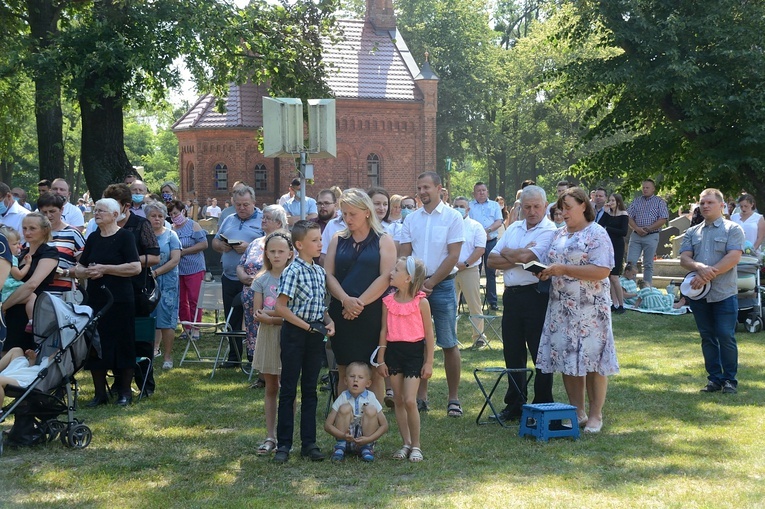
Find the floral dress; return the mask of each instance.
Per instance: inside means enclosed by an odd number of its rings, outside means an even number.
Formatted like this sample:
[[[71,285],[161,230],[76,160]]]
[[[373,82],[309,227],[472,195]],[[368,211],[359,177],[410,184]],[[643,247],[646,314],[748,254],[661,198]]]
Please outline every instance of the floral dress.
[[[561,276],[551,278],[550,299],[537,357],[537,368],[546,373],[559,372],[573,376],[583,376],[592,371],[605,376],[619,373],[611,321],[611,304],[609,279],[590,281]],[[613,246],[604,228],[593,222],[582,230],[569,234],[566,227],[558,229],[553,238],[548,255],[549,263],[581,265],[593,264],[601,267],[614,268]]]
[[[248,357],[250,357],[254,351],[258,332],[258,322],[254,320],[254,292],[251,287],[243,285],[241,298],[244,312],[246,337],[245,342],[247,346]],[[240,259],[239,265],[243,266],[245,271],[248,275],[255,276],[263,266],[263,262],[265,237],[261,237],[254,240],[250,243]]]

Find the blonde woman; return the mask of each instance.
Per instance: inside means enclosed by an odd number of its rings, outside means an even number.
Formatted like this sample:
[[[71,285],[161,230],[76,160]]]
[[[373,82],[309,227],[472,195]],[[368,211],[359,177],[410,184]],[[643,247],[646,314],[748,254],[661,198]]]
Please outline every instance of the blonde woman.
[[[369,363],[371,355],[378,344],[380,327],[382,323],[382,297],[389,286],[390,274],[396,262],[396,246],[381,224],[372,201],[364,191],[359,189],[348,189],[341,195],[340,206],[346,226],[331,239],[324,265],[327,275],[327,285],[332,297],[328,312],[336,325],[336,332],[332,339],[332,347],[338,364],[339,376],[339,390],[344,390],[346,365],[356,361]],[[375,374],[372,387],[379,401],[383,400],[383,379]]]

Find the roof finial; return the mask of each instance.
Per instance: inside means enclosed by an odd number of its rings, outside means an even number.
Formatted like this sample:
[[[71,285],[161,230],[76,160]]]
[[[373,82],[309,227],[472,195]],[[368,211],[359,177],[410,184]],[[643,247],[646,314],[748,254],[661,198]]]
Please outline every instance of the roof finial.
[[[425,61],[428,62],[429,60],[429,53],[427,50],[425,53]]]

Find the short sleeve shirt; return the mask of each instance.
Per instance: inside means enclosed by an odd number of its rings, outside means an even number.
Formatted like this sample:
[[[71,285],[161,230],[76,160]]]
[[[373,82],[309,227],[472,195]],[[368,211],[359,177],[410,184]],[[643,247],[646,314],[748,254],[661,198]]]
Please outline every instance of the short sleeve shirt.
[[[262,212],[256,208],[252,216],[243,220],[235,213],[227,217],[221,222],[215,238],[220,239],[221,233],[230,240],[240,240],[248,245],[257,238],[264,236],[262,228]],[[223,275],[230,280],[238,280],[236,273],[236,268],[239,264],[241,255],[234,250],[222,253],[221,257],[221,261],[223,268]]]
[[[743,229],[737,224],[721,217],[710,224],[704,222],[689,228],[684,234],[680,252],[691,252],[694,260],[709,266],[716,264],[729,252],[735,250],[742,250],[745,239]],[[737,294],[737,271],[735,265],[731,270],[715,277],[711,282],[711,288],[706,298],[707,302],[718,302]]]
[[[287,213],[291,216],[295,216],[299,217],[301,214],[300,210],[301,208],[301,200],[293,197],[286,201],[283,206]],[[305,210],[306,216],[313,214],[318,214],[318,211],[316,201],[312,198],[306,196],[305,201],[306,212]]]
[[[362,416],[365,406],[370,405],[374,407],[378,412],[382,411],[382,406],[377,399],[374,393],[368,390],[366,390],[354,398],[348,390],[344,390],[333,403],[332,408],[335,411],[339,411],[340,407],[346,403],[350,405],[353,410],[354,416],[358,417]]]
[[[502,220],[503,218],[500,206],[496,201],[490,200],[480,203],[473,199],[470,203],[469,217],[479,222],[484,230],[490,226],[497,220]],[[489,235],[489,240],[496,239],[498,235],[498,231],[496,230]]]
[[[425,263],[428,276],[433,275],[448,255],[448,246],[451,244],[464,242],[464,232],[463,219],[460,213],[441,202],[440,202],[431,213],[426,212],[424,207],[413,212],[405,218],[401,232],[400,243],[411,243],[413,256],[420,259]]]
[[[458,262],[462,263],[473,254],[476,248],[486,248],[487,236],[483,227],[479,222],[467,217],[463,222],[465,240],[461,247],[461,250]],[[481,262],[482,258],[481,257],[474,261],[471,267],[478,266]]]
[[[530,249],[541,263],[547,264],[547,255],[553,236],[557,229],[554,223],[547,217],[545,217],[536,225],[528,230],[526,220],[516,221],[510,225],[508,229],[491,252],[499,255],[504,248],[517,249],[524,248],[530,244],[535,243]],[[503,271],[504,285],[509,286],[523,286],[535,284],[539,281],[533,273],[519,267]]]
[[[278,293],[286,295],[289,299],[288,307],[297,316],[307,322],[322,320],[325,312],[326,280],[326,274],[323,268],[314,262],[310,264],[298,257],[284,270],[280,278]]]

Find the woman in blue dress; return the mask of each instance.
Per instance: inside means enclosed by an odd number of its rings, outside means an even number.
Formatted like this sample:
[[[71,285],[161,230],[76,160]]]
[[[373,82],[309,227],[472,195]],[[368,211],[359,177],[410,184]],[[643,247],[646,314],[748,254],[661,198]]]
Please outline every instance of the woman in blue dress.
[[[160,301],[151,315],[156,321],[155,351],[159,348],[161,342],[164,361],[162,369],[169,369],[173,368],[172,350],[179,309],[179,275],[178,266],[181,256],[181,243],[176,233],[166,226],[167,208],[161,202],[155,202],[144,206],[144,211],[157,238],[160,250],[160,262],[151,268],[160,290]]]

